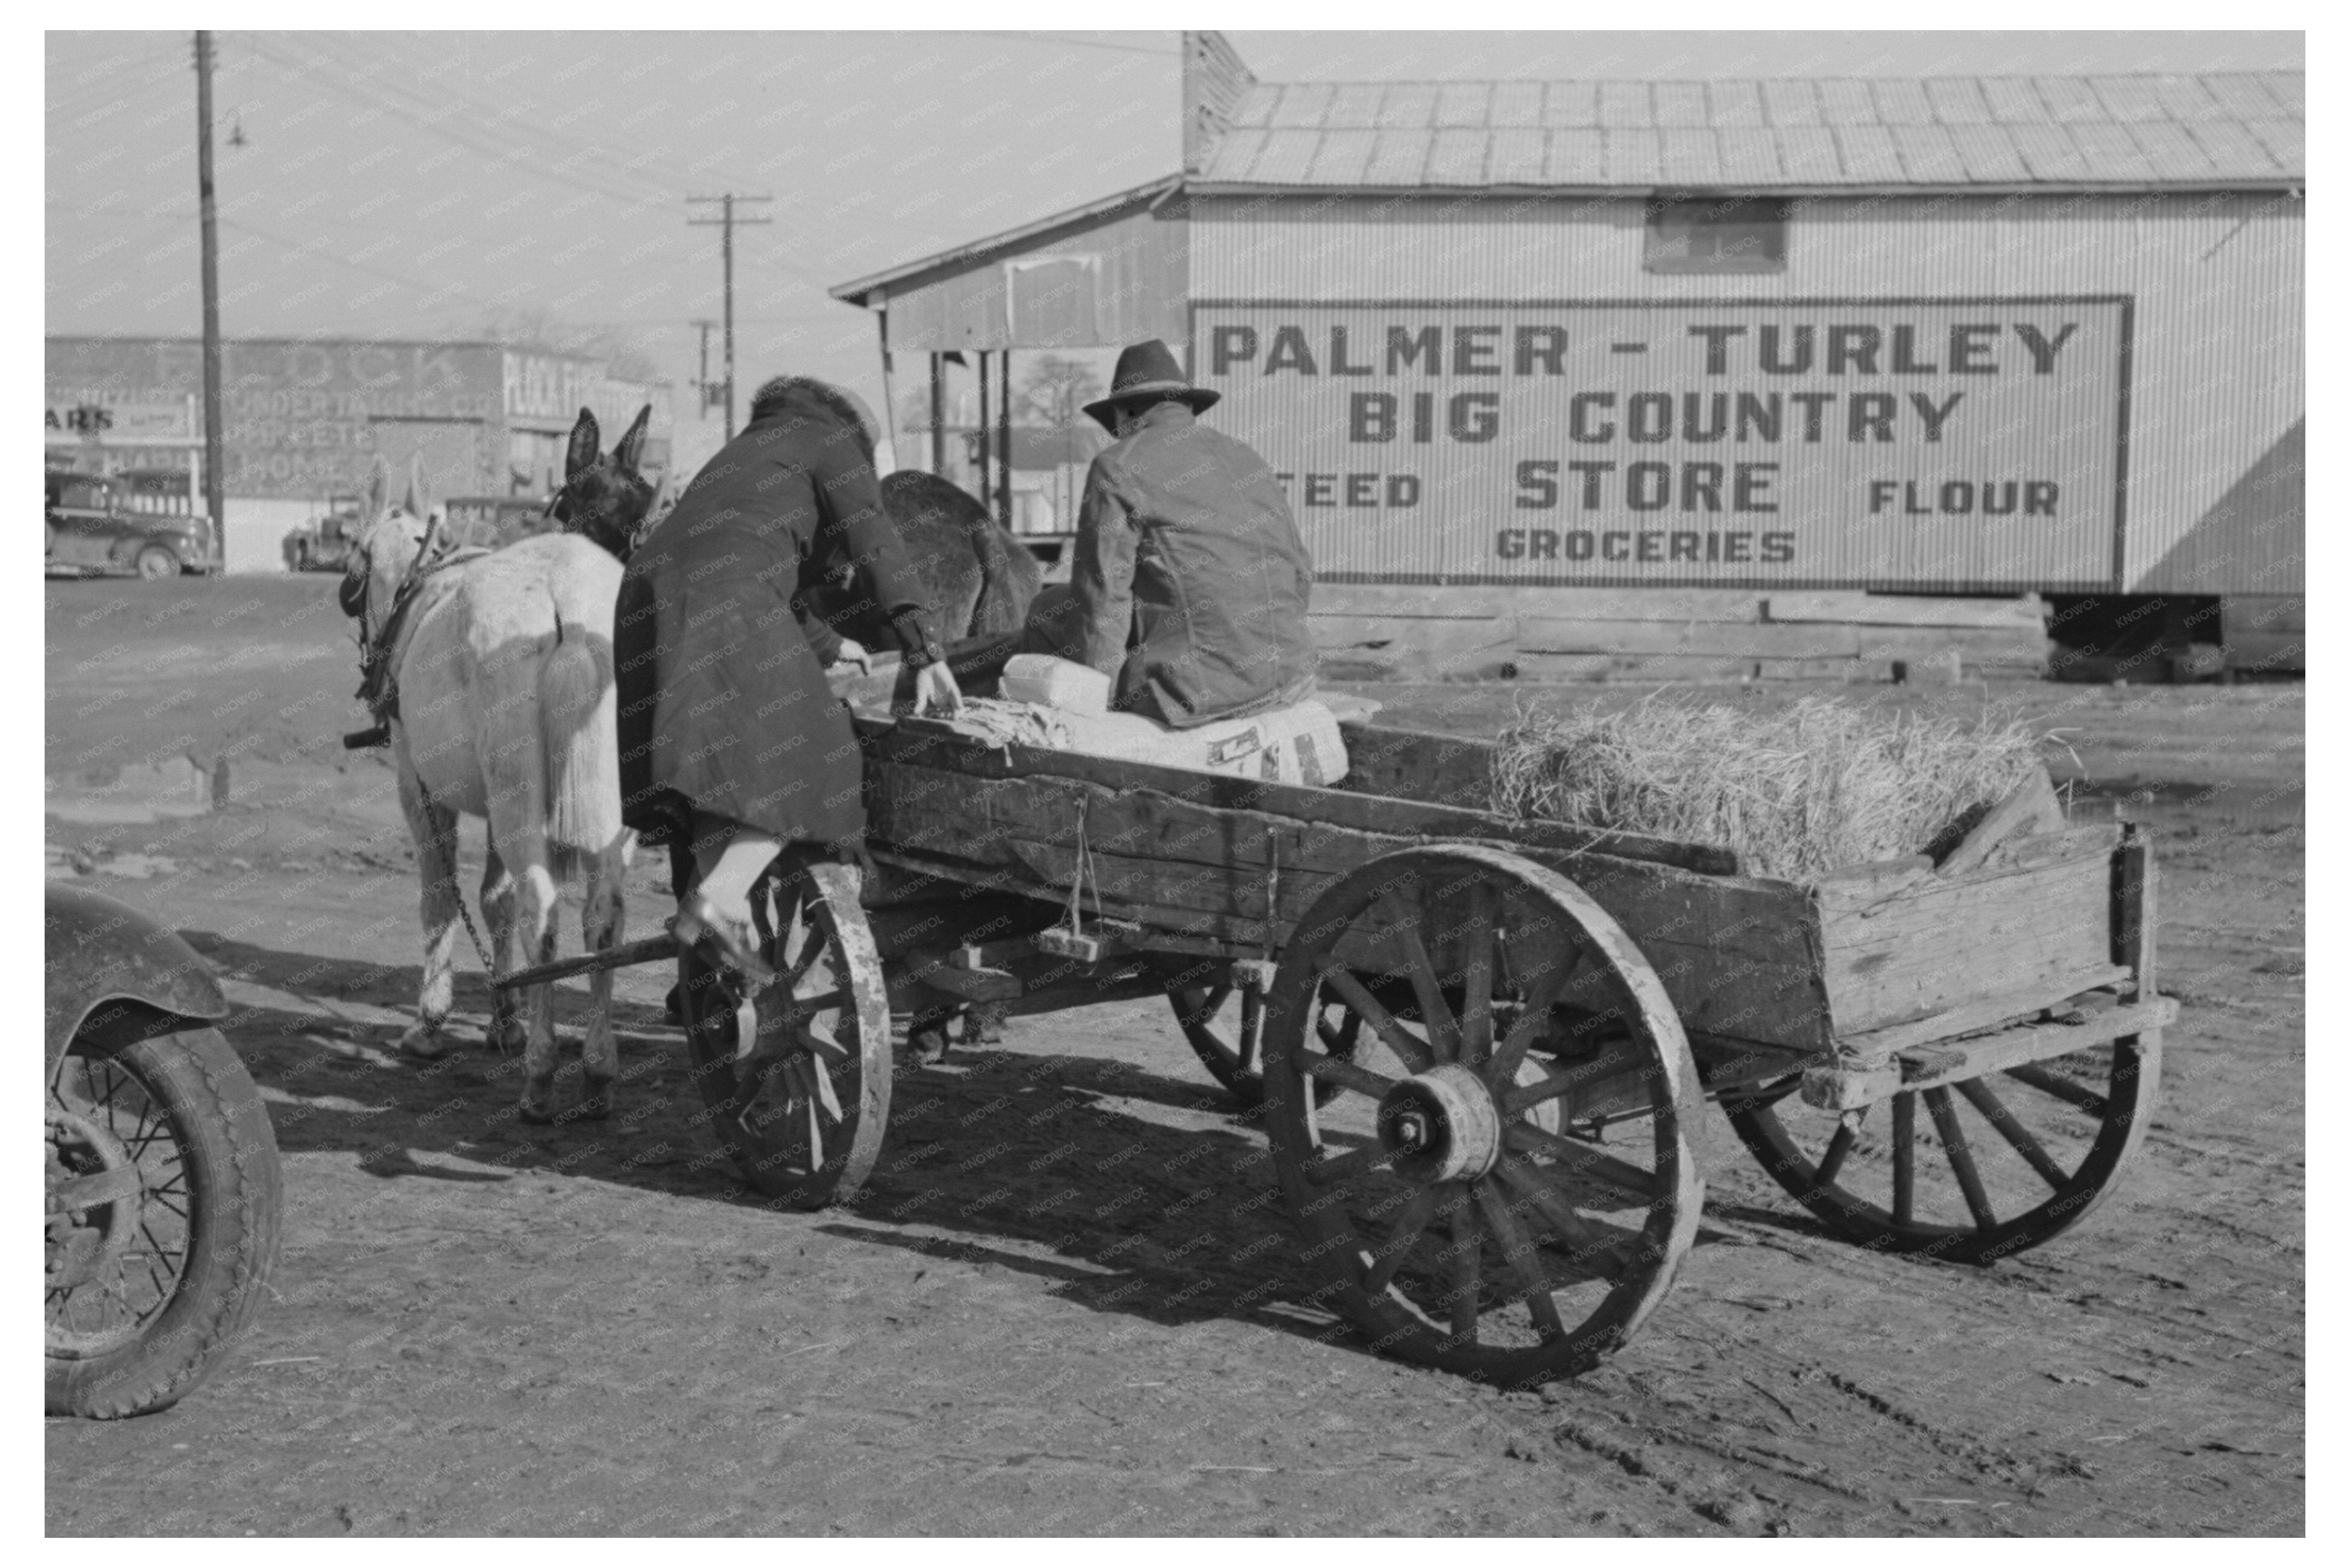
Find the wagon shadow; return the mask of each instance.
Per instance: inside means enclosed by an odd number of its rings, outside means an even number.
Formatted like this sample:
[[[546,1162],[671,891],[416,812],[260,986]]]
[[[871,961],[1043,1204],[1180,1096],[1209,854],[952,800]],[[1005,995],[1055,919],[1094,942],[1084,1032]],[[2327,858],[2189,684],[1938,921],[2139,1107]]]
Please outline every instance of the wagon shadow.
[[[681,1035],[663,1023],[660,1005],[614,1000],[620,1060],[617,1113],[608,1121],[530,1126],[517,1117],[523,1058],[500,1053],[479,1037],[489,1013],[490,990],[484,976],[462,971],[456,976],[455,1050],[429,1063],[399,1054],[396,1040],[413,1011],[421,967],[325,958],[264,947],[198,929],[180,932],[226,977],[278,992],[283,999],[237,1005],[223,1026],[262,1091],[283,1151],[357,1153],[362,1169],[388,1179],[413,1176],[448,1179],[454,1169],[419,1162],[415,1155],[454,1156],[488,1179],[504,1171],[554,1170],[668,1192],[724,1196],[738,1185],[711,1148]],[[578,1039],[587,1007],[585,993],[557,987],[555,1010],[566,1060],[556,1088],[558,1108],[577,1103]]]
[[[899,1066],[881,1160],[857,1200],[807,1220],[830,1236],[1027,1273],[1086,1309],[1177,1326],[1225,1318],[1319,1342],[1352,1342],[1349,1329],[1315,1305],[1258,1124],[1211,1086],[1109,1059],[959,1047],[944,1069]],[[670,1195],[756,1205],[712,1145],[681,1034],[662,1025],[659,1004],[615,1003],[621,1048],[617,1114],[608,1122],[527,1126],[515,1114],[522,1059],[472,1042],[432,1064],[399,1056],[393,1043],[413,1003],[418,967],[315,958],[192,929],[182,933],[228,975],[286,993],[286,1002],[241,1006],[225,1025],[265,1096],[281,1149],[357,1154],[361,1170],[388,1181],[413,1179],[492,1184],[524,1172],[562,1172]],[[459,976],[458,1016],[476,1024],[487,1016],[488,987],[479,975]],[[1130,1113],[1128,1105],[1218,1114],[1223,1125],[1180,1127]],[[586,998],[558,991],[557,1019],[576,1033]],[[576,1095],[567,1064],[556,1092],[559,1106]],[[1731,1239],[1703,1228],[1699,1244]]]

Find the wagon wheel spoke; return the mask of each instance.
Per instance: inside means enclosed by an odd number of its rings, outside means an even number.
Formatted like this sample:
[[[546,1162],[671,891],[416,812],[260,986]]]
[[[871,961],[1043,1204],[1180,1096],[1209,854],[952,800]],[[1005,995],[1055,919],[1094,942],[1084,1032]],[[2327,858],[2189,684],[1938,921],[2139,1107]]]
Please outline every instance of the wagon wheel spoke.
[[[1587,951],[1579,946],[1565,962],[1553,962],[1534,984],[1524,1000],[1522,1012],[1503,1040],[1482,1076],[1489,1085],[1512,1085],[1532,1044],[1549,1023],[1551,1012],[1583,963]]]
[[[1521,1192],[1567,1245],[1573,1261],[1580,1264],[1595,1264],[1611,1279],[1620,1275],[1627,1264],[1620,1246],[1575,1210],[1570,1201],[1544,1180],[1538,1170],[1516,1155],[1504,1155],[1496,1169],[1503,1182]]]
[[[2005,1069],[2007,1075],[2074,1106],[2094,1116],[2103,1117],[2108,1113],[2108,1097],[2037,1063],[2021,1064]]]
[[[1452,1335],[1462,1343],[1474,1344],[1477,1337],[1481,1281],[1480,1252],[1482,1240],[1474,1203],[1461,1200],[1451,1209],[1449,1321]]]
[[[1608,1053],[1604,1056],[1561,1064],[1565,1070],[1554,1071],[1534,1084],[1522,1085],[1507,1092],[1501,1100],[1504,1114],[1515,1116],[1538,1105],[1604,1078],[1607,1073],[1622,1068],[1638,1069],[1646,1057],[1638,1043],[1625,1035],[1608,1043]]]
[[[1606,1181],[1646,1200],[1653,1200],[1659,1189],[1658,1175],[1607,1154],[1588,1144],[1553,1133],[1519,1120],[1503,1127],[1504,1146],[1522,1154],[1539,1154],[1551,1158],[1561,1170]]]
[[[1419,886],[1416,879],[1409,884],[1415,896],[1408,902],[1400,889],[1391,889],[1382,896],[1378,908],[1383,917],[1392,923],[1389,934],[1403,952],[1432,1054],[1440,1063],[1459,1060],[1461,1038],[1459,1025],[1442,994],[1441,986],[1419,929],[1426,912],[1418,897]]]
[[[1897,1226],[1908,1226],[1915,1220],[1915,1094],[1897,1094],[1892,1101],[1893,1214]]]
[[[803,934],[801,950],[785,965],[780,977],[786,994],[794,993],[819,960],[827,957],[830,945],[829,939],[820,925],[803,915],[801,928]]]
[[[1345,1014],[1342,1023],[1333,1025],[1326,1017],[1315,1019],[1316,1035],[1333,1055],[1351,1059],[1359,1038],[1361,1021],[1360,1015],[1349,1012]]]
[[[1936,1087],[1923,1091],[1923,1097],[1968,1208],[1978,1227],[1987,1231],[1999,1223],[1947,1088]]]
[[[1824,1152],[1815,1179],[1822,1188],[1833,1184],[1856,1144],[1859,1127],[1869,1107],[1864,1106],[1860,1111],[1841,1120]]]
[[[1981,1079],[1965,1079],[1953,1085],[2027,1163],[2052,1189],[2062,1188],[2068,1179],[2066,1172],[2051,1158],[2038,1140],[2014,1116]]]
[[[1438,1215],[1443,1188],[1432,1184],[1415,1190],[1395,1220],[1388,1234],[1373,1258],[1361,1283],[1364,1289],[1373,1295],[1384,1294],[1409,1251]]]
[[[1466,958],[1462,973],[1462,1008],[1460,1017],[1460,1062],[1472,1068],[1480,1066],[1491,1055],[1493,1044],[1492,1008],[1498,896],[1492,885],[1481,878],[1470,882],[1468,919],[1462,940]]]
[[[1300,1050],[1295,1058],[1301,1071],[1313,1077],[1331,1082],[1377,1099],[1394,1088],[1397,1081],[1356,1065],[1351,1060]]]
[[[1199,1007],[1180,1012],[1179,1017],[1182,1023],[1195,1027],[1204,1027],[1215,1019],[1230,999],[1233,987],[1228,982],[1221,982],[1196,992],[1203,998]]]
[[[1566,1334],[1534,1243],[1525,1235],[1509,1204],[1492,1182],[1478,1182],[1473,1189],[1483,1215],[1493,1230],[1506,1263],[1522,1283],[1521,1297],[1534,1318],[1539,1335],[1547,1342],[1565,1338]]]
[[[1326,959],[1319,967],[1321,981],[1335,990],[1353,1012],[1368,1023],[1383,1042],[1415,1073],[1425,1072],[1435,1064],[1428,1045],[1415,1037],[1346,969]]]

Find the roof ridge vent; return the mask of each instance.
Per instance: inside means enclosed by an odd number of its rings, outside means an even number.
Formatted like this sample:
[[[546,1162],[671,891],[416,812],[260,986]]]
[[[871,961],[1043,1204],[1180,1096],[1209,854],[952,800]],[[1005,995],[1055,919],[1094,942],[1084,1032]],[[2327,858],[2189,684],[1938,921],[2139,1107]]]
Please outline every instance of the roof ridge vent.
[[[1205,170],[1217,143],[1231,127],[1232,113],[1240,99],[1257,81],[1221,31],[1184,31],[1181,36],[1182,64],[1181,80],[1184,172],[1197,175]]]

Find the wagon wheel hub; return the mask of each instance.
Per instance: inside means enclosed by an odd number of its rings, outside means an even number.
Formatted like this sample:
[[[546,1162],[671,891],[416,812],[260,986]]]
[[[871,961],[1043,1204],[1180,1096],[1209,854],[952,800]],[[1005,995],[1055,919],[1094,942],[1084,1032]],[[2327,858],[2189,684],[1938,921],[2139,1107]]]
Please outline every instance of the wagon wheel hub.
[[[1443,1064],[1397,1083],[1382,1098],[1377,1122],[1380,1145],[1395,1157],[1392,1168],[1399,1174],[1419,1181],[1475,1180],[1492,1172],[1502,1148],[1502,1116],[1491,1092],[1473,1071],[1455,1064]]]

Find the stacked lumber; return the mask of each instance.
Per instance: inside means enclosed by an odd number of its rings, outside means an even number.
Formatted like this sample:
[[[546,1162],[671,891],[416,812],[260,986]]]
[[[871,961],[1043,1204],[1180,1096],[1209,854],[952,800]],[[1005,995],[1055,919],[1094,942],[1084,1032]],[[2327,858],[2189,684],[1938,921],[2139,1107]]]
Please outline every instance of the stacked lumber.
[[[2222,639],[2228,669],[2241,673],[2303,672],[2304,599],[2302,596],[2230,596],[2221,601]]]
[[[1317,584],[1310,623],[1326,677],[1336,680],[1731,680],[1792,679],[1918,682],[1970,678],[2032,678],[2043,673],[2048,651],[2043,604],[2035,595],[2007,598],[1944,598],[1846,592],[1781,592],[1728,589],[1460,587]]]

